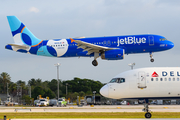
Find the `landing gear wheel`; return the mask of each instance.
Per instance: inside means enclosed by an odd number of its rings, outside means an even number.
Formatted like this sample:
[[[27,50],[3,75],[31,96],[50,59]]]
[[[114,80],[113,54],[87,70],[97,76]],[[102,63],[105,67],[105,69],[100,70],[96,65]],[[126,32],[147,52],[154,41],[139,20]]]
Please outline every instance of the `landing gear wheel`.
[[[145,115],[145,118],[151,118],[152,114],[151,116],[151,113],[147,112]]]
[[[151,62],[154,62],[154,59],[150,59]]]
[[[97,66],[98,64],[97,60],[93,60],[92,63],[94,66]]]

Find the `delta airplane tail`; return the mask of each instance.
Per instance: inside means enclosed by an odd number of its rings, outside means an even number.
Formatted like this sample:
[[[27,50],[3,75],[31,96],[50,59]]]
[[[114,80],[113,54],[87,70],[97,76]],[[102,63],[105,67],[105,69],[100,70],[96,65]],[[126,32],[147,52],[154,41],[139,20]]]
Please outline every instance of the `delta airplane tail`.
[[[15,44],[12,46],[35,46],[41,43],[43,41],[34,36],[28,28],[15,16],[7,16],[7,17],[9,24],[12,34]]]

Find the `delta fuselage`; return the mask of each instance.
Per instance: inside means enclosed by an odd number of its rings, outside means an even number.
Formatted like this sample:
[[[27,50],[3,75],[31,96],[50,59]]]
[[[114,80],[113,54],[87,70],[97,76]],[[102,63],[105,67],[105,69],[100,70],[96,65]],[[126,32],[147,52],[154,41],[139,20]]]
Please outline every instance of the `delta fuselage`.
[[[151,67],[149,68],[142,68],[131,70],[121,73],[114,77],[111,81],[101,88],[100,93],[104,96],[109,98],[118,99],[138,99],[142,100],[147,99],[180,99],[180,68],[178,67]]]

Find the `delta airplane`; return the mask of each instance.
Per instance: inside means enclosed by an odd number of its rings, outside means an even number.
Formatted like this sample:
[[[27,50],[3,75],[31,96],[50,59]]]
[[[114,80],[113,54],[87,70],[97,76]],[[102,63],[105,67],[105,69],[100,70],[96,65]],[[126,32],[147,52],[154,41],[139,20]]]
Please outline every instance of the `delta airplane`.
[[[149,112],[148,103],[149,99],[180,99],[180,67],[153,67],[151,68],[142,68],[131,70],[121,73],[116,76],[112,78],[112,80],[100,89],[100,94],[104,96],[105,97],[115,99],[133,99],[144,100],[145,102],[145,108],[142,110],[146,112],[145,117],[147,118],[151,118],[151,113]]]
[[[108,60],[119,60],[124,59],[124,54],[145,53],[150,53],[151,62],[155,62],[154,61],[152,54],[153,52],[157,52],[166,50],[170,49],[174,47],[174,44],[170,41],[168,41],[165,37],[157,35],[150,34],[140,35],[116,36],[102,37],[95,37],[89,38],[81,37],[77,38],[61,39],[57,39],[43,40],[39,39],[33,35],[25,25],[15,16],[7,16],[7,17],[14,40],[15,43],[12,43],[5,46],[6,49],[12,50],[18,52],[26,53],[31,54],[43,56],[56,57],[93,57],[94,55],[94,59],[92,62],[93,65],[96,66],[98,65],[97,58],[100,57],[103,59]]]

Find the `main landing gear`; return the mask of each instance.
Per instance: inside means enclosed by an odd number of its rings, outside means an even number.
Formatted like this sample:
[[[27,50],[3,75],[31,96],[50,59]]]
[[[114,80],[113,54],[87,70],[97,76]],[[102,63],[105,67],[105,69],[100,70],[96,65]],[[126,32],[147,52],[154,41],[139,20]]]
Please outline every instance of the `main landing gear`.
[[[151,57],[150,61],[153,62],[154,62],[153,56],[151,51],[150,53],[150,59]]]
[[[142,109],[145,113],[146,111],[145,116],[145,118],[151,118],[152,116],[149,109],[148,104],[148,100],[145,100],[144,109]]]
[[[96,66],[98,65],[98,63],[96,59],[99,57],[99,53],[96,53],[95,51],[94,56],[94,60],[92,62],[93,65]]]
[[[97,60],[93,60],[92,63],[94,66],[97,66],[98,64]]]

